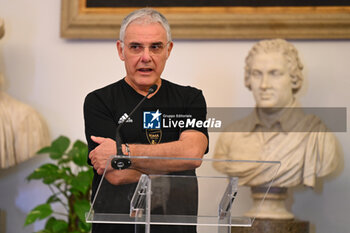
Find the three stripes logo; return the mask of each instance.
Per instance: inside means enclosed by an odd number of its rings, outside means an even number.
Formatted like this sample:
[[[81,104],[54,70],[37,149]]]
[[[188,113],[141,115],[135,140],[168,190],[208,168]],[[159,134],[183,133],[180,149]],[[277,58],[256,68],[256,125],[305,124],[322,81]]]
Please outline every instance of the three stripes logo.
[[[120,124],[124,122],[126,119],[126,123],[132,123],[133,121],[130,117],[128,120],[128,115],[129,114],[125,113],[119,118],[118,123],[119,124]]]

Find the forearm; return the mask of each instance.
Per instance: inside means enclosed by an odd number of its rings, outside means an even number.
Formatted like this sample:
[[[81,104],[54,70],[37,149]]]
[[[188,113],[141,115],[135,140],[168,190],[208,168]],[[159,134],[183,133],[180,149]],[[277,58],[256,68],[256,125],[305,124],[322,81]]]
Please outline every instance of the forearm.
[[[114,185],[120,185],[125,184],[138,182],[139,179],[142,174],[141,172],[133,169],[127,169],[123,170],[113,170],[106,172],[105,177],[106,180],[110,183]]]
[[[138,157],[141,156],[146,156],[156,158],[185,158],[188,160],[174,159],[170,160],[160,159],[142,159],[132,158],[132,168],[146,174],[163,174],[167,172],[189,170],[194,169],[201,165],[201,159],[203,156],[207,147],[208,143],[207,137],[203,133],[196,131],[189,130],[181,133],[179,140],[172,142],[153,145],[133,144],[129,145],[130,149],[130,154],[126,153],[125,146],[123,144],[123,152],[127,155]],[[99,137],[91,137],[93,141],[100,145],[90,152],[89,157],[94,168],[98,174],[102,175],[105,168],[111,155],[115,155],[116,151],[115,143],[112,139]],[[122,174],[121,177],[113,178],[114,179],[125,177]]]
[[[197,131],[188,130],[182,133],[178,141],[152,145],[136,144],[129,145],[131,153],[131,156],[147,156],[155,158],[155,159],[132,159],[132,167],[136,169],[141,170],[147,174],[154,173],[178,171],[195,169],[201,165],[201,160],[206,150],[208,143],[208,141],[205,135]],[[178,158],[173,160],[161,159],[156,159],[158,158]],[[183,159],[177,159],[179,158],[185,158]]]

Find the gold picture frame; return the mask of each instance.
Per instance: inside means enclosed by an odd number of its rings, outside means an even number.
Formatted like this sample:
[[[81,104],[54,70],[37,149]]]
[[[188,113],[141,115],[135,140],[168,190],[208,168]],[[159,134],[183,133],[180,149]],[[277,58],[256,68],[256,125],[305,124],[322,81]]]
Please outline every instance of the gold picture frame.
[[[168,19],[172,29],[172,35],[174,39],[253,39],[274,38],[297,39],[350,39],[350,6],[340,7],[325,7],[321,6],[319,7],[167,7],[155,8],[164,14]],[[62,0],[61,17],[61,37],[69,39],[114,39],[118,38],[120,25],[123,18],[130,12],[137,8],[86,8],[86,0]]]

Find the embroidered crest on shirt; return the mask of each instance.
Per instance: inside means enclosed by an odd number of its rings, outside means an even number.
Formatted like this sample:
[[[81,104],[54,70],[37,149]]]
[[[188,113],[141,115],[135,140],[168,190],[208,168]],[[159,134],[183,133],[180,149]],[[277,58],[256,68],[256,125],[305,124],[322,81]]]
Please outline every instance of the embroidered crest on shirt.
[[[149,143],[152,144],[159,144],[161,140],[162,136],[162,130],[160,129],[146,129],[146,136],[148,140]]]

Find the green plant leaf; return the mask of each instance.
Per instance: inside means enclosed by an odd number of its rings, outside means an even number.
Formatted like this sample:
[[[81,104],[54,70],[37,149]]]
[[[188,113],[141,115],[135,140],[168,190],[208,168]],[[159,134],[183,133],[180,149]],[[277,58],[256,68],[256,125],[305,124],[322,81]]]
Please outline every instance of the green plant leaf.
[[[85,222],[85,213],[90,209],[89,194],[91,189],[91,185],[93,177],[93,169],[87,163],[88,149],[86,144],[78,139],[69,151],[70,141],[66,136],[61,136],[52,142],[51,146],[42,148],[38,153],[46,153],[55,161],[52,163],[47,163],[42,165],[34,171],[27,177],[28,181],[33,179],[42,180],[43,183],[53,187],[55,193],[47,199],[46,203],[35,207],[27,216],[25,225],[29,225],[36,221],[49,217],[46,223],[45,228],[37,233],[67,233],[69,228],[71,233],[87,233],[91,231],[91,224]],[[69,209],[69,218],[74,220],[73,226],[68,226],[68,222],[49,216],[54,213],[50,205],[52,203],[61,202],[66,203],[68,198],[73,197],[72,202],[66,207],[74,209]]]
[[[56,218],[54,217],[50,217],[47,221],[45,225],[45,230],[47,230],[51,232],[52,231],[52,227],[54,223],[56,220]]]
[[[28,181],[34,179],[43,179],[43,182],[46,184],[50,184],[52,183],[59,178],[60,178],[59,172],[59,168],[55,164],[47,163],[34,170],[27,178]]]
[[[52,233],[52,232],[45,229],[41,230],[34,233]]]
[[[65,175],[63,176],[62,177],[65,183],[65,184],[70,185],[71,185],[73,179],[75,179],[76,175],[73,174],[70,167],[66,167],[62,168],[62,170],[63,171]]]
[[[52,195],[47,199],[46,203],[48,204],[52,203],[57,202],[60,200],[55,193],[54,195]]]
[[[89,170],[88,168],[87,173],[89,174],[91,182],[91,184],[94,176],[94,173],[92,167],[89,166]]]
[[[86,221],[79,221],[78,226],[81,232],[90,232],[91,230],[91,223],[87,223]]]
[[[57,139],[52,142],[51,147],[55,148],[58,151],[62,153],[65,152],[68,148],[70,143],[70,139],[68,137],[64,136],[59,136]]]
[[[53,211],[52,210],[50,205],[48,204],[42,204],[37,206],[32,210],[30,212],[27,216],[25,222],[25,226],[34,223],[37,219],[41,220],[47,217],[52,214]]]
[[[61,169],[62,177],[66,182],[70,180],[70,178],[75,176],[72,172],[71,168],[69,167],[62,167]]]
[[[52,142],[51,146],[45,147],[38,151],[37,154],[49,153],[50,154],[50,158],[56,160],[60,159],[66,150],[68,149],[70,142],[69,138],[68,138],[64,136],[61,136]]]
[[[76,212],[80,221],[85,222],[85,213],[89,211],[90,207],[90,202],[88,200],[84,199],[82,200],[78,200],[75,202],[73,207],[75,212]]]
[[[88,191],[89,191],[92,181],[92,177],[91,175],[92,171],[90,169],[87,171],[83,171],[79,172],[77,176],[73,179],[72,180],[71,185],[72,190],[70,191],[75,192],[73,191],[77,190],[84,194]],[[74,188],[75,190],[73,190]]]
[[[55,233],[66,233],[68,229],[68,223],[66,221],[62,220],[57,220],[53,223],[52,230]]]
[[[65,157],[67,158],[60,157],[62,158],[58,161],[58,165],[66,164],[71,162],[72,161],[70,157]]]
[[[88,166],[87,162],[88,150],[86,143],[83,142],[79,140],[76,140],[72,148],[68,153],[68,154],[76,165],[81,166]]]
[[[46,222],[45,229],[46,231],[52,233],[66,233],[68,229],[68,223],[66,221],[59,219],[54,218],[56,217],[52,217]]]
[[[48,147],[44,147],[39,150],[36,154],[40,154],[51,153],[52,149],[51,146],[46,146]]]

